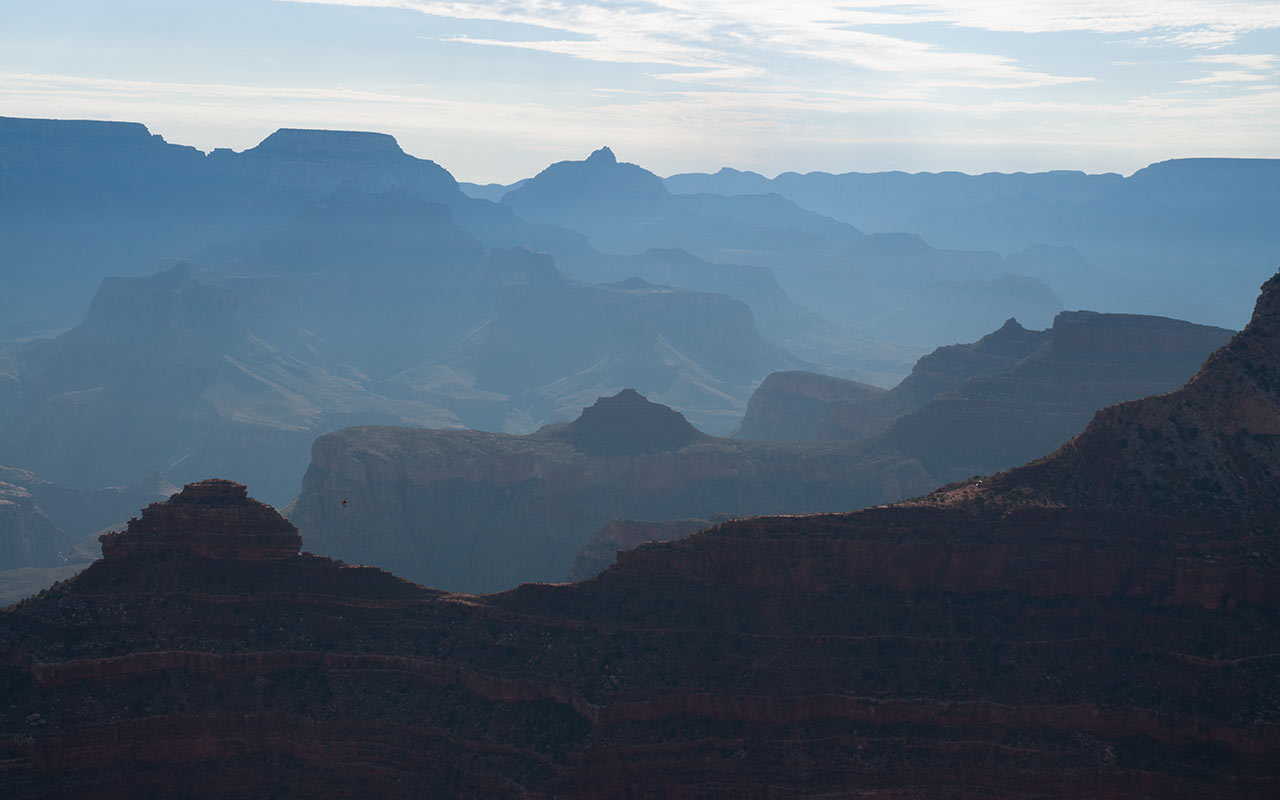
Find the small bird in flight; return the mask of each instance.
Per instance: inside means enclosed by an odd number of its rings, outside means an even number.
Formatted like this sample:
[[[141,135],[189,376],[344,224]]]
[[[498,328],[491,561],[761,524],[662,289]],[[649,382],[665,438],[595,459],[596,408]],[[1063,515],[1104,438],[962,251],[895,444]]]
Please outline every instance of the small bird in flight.
[[[342,505],[345,509],[349,504],[349,498],[344,498],[341,502]]]

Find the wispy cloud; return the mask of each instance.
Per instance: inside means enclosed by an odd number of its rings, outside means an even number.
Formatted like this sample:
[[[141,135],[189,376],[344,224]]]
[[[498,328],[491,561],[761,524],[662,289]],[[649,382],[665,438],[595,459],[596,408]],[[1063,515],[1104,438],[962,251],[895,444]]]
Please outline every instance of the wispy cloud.
[[[965,23],[944,4],[910,2],[892,6],[869,2],[763,2],[759,0],[652,0],[638,3],[625,0],[583,0],[575,3],[549,0],[504,0],[500,2],[440,2],[436,0],[282,0],[286,2],[408,9],[439,17],[530,26],[522,35],[505,37],[458,35],[449,41],[554,53],[584,60],[617,63],[644,63],[679,68],[677,80],[688,80],[700,70],[717,79],[728,70],[751,70],[758,74],[775,71],[780,58],[840,68],[907,75],[947,74],[948,84],[980,88],[1029,88],[1086,80],[1087,76],[1055,75],[1028,69],[1007,56],[946,48],[927,41],[894,36],[866,29],[889,24],[925,22]]]
[[[314,48],[303,34],[270,52],[292,53],[286,68],[255,72],[186,65],[190,82],[176,81],[144,64],[117,60],[109,78],[98,61],[82,63],[80,78],[59,60],[0,59],[0,106],[6,114],[142,120],[176,142],[245,148],[280,126],[375,129],[394,133],[410,151],[437,159],[466,178],[514,179],[555,160],[584,154],[604,143],[656,170],[703,169],[725,163],[752,168],[1021,168],[1076,165],[1117,169],[1175,155],[1280,155],[1274,132],[1280,125],[1279,58],[1266,52],[1280,27],[1280,0],[1054,0],[829,0],[786,3],[768,0],[280,0],[313,5],[275,8],[326,31],[353,18],[314,5],[369,7],[372,25],[353,41],[352,70],[307,60]],[[383,68],[378,57],[383,35],[395,36],[406,33]],[[417,12],[416,26],[398,25],[407,15],[379,14],[375,8]],[[572,81],[550,82],[547,76],[567,74],[560,59],[574,59]],[[461,48],[469,60],[466,71],[447,69]],[[853,161],[874,152],[890,161]],[[325,47],[343,46],[344,28]]]
[[[1280,58],[1270,54],[1212,54],[1193,57],[1192,62],[1233,67],[1229,69],[1218,69],[1205,76],[1180,81],[1180,83],[1191,85],[1208,85],[1264,82],[1272,79],[1275,75]]]

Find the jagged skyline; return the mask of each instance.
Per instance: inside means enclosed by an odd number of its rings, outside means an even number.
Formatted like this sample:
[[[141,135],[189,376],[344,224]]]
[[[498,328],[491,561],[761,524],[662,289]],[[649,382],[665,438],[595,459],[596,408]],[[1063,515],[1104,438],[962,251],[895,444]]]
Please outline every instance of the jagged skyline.
[[[231,0],[217,5],[130,0],[105,6],[80,0],[57,0],[8,9],[0,40],[0,99],[7,115],[142,120],[168,140],[200,147],[248,148],[279,126],[377,130],[395,134],[409,152],[439,161],[462,180],[511,182],[603,144],[661,174],[731,166],[771,175],[784,170],[1035,170],[1062,168],[1129,173],[1152,161],[1185,156],[1280,156],[1273,132],[1280,122],[1280,3],[1201,0],[1072,3],[917,0],[887,6],[871,2],[727,3],[577,1],[551,4],[521,0],[493,3],[410,0]]]

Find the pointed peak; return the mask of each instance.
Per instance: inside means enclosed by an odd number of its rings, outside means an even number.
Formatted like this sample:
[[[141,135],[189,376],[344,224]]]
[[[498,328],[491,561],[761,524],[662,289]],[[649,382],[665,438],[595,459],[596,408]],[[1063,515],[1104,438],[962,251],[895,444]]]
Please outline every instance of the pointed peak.
[[[616,164],[617,160],[612,150],[608,146],[604,146],[591,153],[587,160],[588,163]]]
[[[583,413],[565,429],[565,434],[579,451],[592,456],[630,456],[676,450],[704,436],[678,412],[664,405],[652,402],[633,389],[627,387],[611,397],[601,397],[592,405],[583,409]]]

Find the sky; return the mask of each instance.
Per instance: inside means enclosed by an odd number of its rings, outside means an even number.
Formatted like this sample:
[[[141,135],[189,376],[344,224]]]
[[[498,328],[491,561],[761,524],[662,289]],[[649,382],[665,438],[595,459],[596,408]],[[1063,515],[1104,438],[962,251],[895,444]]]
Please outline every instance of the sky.
[[[783,171],[1000,171],[1068,169],[1129,174],[1149,163],[1179,156],[1280,157],[1280,0],[932,0],[797,2],[750,0],[236,0],[0,0],[0,116],[136,120],[173,143],[246,150],[280,127],[374,130],[393,134],[408,153],[440,162],[460,180],[507,183],[535,174],[553,161],[582,158],[601,145],[661,175],[731,166],[771,176]]]

